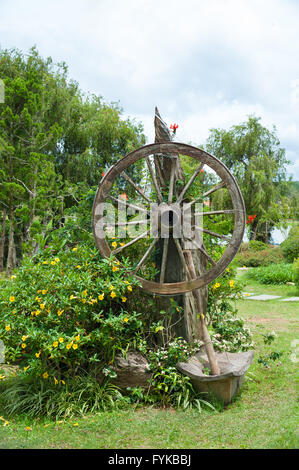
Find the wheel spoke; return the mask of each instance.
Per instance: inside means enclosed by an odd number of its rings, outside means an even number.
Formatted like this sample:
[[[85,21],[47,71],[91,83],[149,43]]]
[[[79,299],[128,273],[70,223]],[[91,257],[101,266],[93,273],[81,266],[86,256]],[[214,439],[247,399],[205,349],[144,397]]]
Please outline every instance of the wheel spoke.
[[[164,282],[166,268],[166,264],[168,251],[169,238],[165,238],[164,240],[163,249],[162,261],[161,265],[160,280],[160,284],[163,284]]]
[[[149,256],[158,240],[158,238],[155,238],[143,256],[137,265],[133,272],[136,273],[141,267],[144,263],[148,256]]]
[[[120,222],[110,223],[108,222],[103,224],[103,226],[123,226],[130,225],[143,224],[148,223],[148,219],[146,219],[144,220],[128,221],[124,222]]]
[[[199,245],[196,241],[190,238],[187,238],[188,241],[192,242],[207,259],[214,267],[216,264],[214,260],[213,260],[203,247]]]
[[[196,229],[215,237],[226,240],[227,241],[231,241],[231,237],[229,237],[225,235],[219,234],[215,232],[211,231],[207,229],[205,229],[199,226],[196,225],[192,227],[192,228]]]
[[[154,172],[154,170],[151,164],[149,157],[146,157],[146,159],[147,165],[153,181],[153,185],[154,184],[157,196],[158,199],[161,204],[163,201],[162,195],[159,187],[157,181],[156,176]]]
[[[126,244],[112,251],[111,253],[114,255],[118,253],[129,246],[130,246],[142,238],[144,238],[150,231],[150,229],[144,232],[140,235]]]
[[[237,210],[233,209],[229,210],[219,210],[213,211],[199,212],[195,212],[194,215],[197,216],[215,215],[218,214],[229,214],[237,212]]]
[[[221,183],[212,188],[202,195],[202,197],[206,197],[208,196],[219,189],[223,188],[225,185],[224,181],[223,183],[222,181]]]
[[[182,248],[179,242],[178,238],[174,238],[174,241],[176,245],[177,249],[182,265],[185,272],[190,281],[192,278],[188,268],[184,255]]]
[[[177,200],[177,201],[179,204],[182,200],[185,194],[188,190],[194,181],[199,172],[203,169],[204,165],[202,162],[195,171],[183,189],[180,194]]]
[[[125,178],[127,182],[133,186],[134,188],[147,202],[152,203],[152,201],[144,194],[143,190],[136,185],[128,175],[124,172],[122,172],[121,175]]]
[[[219,189],[223,188],[226,185],[224,184],[226,183],[222,182],[216,186],[212,188],[208,191],[202,195],[198,197],[189,203],[189,207],[195,203],[208,196]]]
[[[129,203],[124,200],[118,199],[110,195],[106,196],[113,202],[116,203],[113,205],[119,204],[119,203],[128,207],[132,208],[141,212],[149,213],[148,210],[142,207]]]
[[[176,157],[173,157],[172,163],[171,166],[170,178],[169,187],[168,200],[168,204],[171,204],[172,202],[174,190],[174,180],[176,164]]]

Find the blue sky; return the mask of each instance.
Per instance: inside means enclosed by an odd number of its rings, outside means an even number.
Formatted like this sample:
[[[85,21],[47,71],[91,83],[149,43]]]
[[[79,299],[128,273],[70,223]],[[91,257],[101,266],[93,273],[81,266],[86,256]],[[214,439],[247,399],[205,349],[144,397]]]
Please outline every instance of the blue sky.
[[[68,64],[70,76],[79,82],[82,89],[102,96],[107,101],[119,101],[126,115],[143,123],[149,143],[153,141],[153,120],[154,106],[158,106],[161,114],[168,123],[178,122],[177,140],[187,143],[200,144],[204,143],[212,127],[228,128],[245,120],[250,113],[260,116],[264,125],[270,128],[275,125],[282,145],[292,163],[287,172],[299,181],[299,0],[89,0],[0,0],[0,45],[1,49],[15,47],[25,52],[35,44],[43,56],[51,56],[54,61],[64,61]]]

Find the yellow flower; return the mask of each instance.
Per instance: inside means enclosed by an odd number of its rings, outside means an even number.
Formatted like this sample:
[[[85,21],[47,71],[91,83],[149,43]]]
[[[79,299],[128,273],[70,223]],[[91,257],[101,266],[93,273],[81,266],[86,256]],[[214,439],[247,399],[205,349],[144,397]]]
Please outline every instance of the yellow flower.
[[[113,266],[112,269],[113,272],[115,272],[119,270],[119,268],[115,266]]]
[[[66,348],[69,349],[72,347],[73,342],[70,342],[72,343],[67,344]]]
[[[35,313],[36,317],[37,316],[40,314],[40,310],[36,310]]]
[[[82,303],[86,303],[86,299],[84,297],[82,300]]]
[[[76,268],[79,269],[81,268],[81,265],[77,265]]]
[[[49,377],[49,376],[48,372],[46,372],[43,374],[43,378],[46,379]]]
[[[216,289],[220,287],[220,283],[215,283],[213,287],[213,289]]]
[[[121,245],[119,246],[124,246],[126,244],[123,242],[119,244]]]
[[[57,315],[60,316],[61,316],[64,311],[65,310],[58,310]]]
[[[10,299],[9,297],[10,302],[14,302],[15,301],[15,297],[14,296],[10,296]]]
[[[233,288],[235,283],[235,281],[234,280],[230,280],[229,283],[230,287]]]
[[[5,328],[6,331],[10,331],[11,329],[10,325],[6,325]]]
[[[26,347],[26,343],[22,343],[21,345],[22,349],[25,349]]]
[[[75,351],[78,347],[78,345],[77,344],[73,344],[73,348]]]
[[[64,338],[60,337],[59,340],[60,343],[63,343],[64,342]]]
[[[57,263],[55,261],[51,261],[51,265],[55,265]]]
[[[55,262],[57,262],[57,263],[61,260],[58,258],[59,257],[55,258]]]
[[[25,341],[27,337],[28,336],[23,335],[22,337],[22,341]]]
[[[27,369],[31,366],[28,366],[23,368],[25,372],[27,370],[29,370]]]
[[[230,268],[226,268],[226,271],[229,272],[230,272]]]
[[[42,310],[45,308],[45,304],[41,304],[39,305]]]
[[[128,322],[129,320],[126,316],[123,321],[124,322]]]
[[[110,295],[112,298],[116,297],[116,294],[113,290]]]
[[[17,276],[13,275],[12,274],[11,279],[15,279],[16,277]]]
[[[76,341],[79,341],[80,339],[80,335],[78,335],[75,337]]]
[[[112,245],[113,248],[116,248],[117,247],[117,243],[115,242],[113,242]]]
[[[48,261],[44,261],[43,264],[46,265],[48,264]]]
[[[61,380],[61,382],[64,386],[65,385],[65,381],[63,380]]]
[[[41,292],[44,296],[47,292],[47,290],[42,290]]]
[[[70,300],[72,300],[76,298],[76,296],[72,295],[70,296]]]
[[[84,290],[82,294],[83,296],[87,296],[87,290]]]
[[[75,424],[74,422],[74,426],[78,427],[79,425],[77,421]]]
[[[245,264],[243,267],[244,268],[246,268]]]
[[[58,379],[57,381],[56,377],[54,377],[54,384],[57,385],[58,383]]]
[[[114,288],[114,286],[112,284],[110,287],[109,285],[109,290],[113,290]]]
[[[28,426],[26,426],[25,429],[27,431],[32,431],[32,428]]]
[[[127,298],[126,297],[122,297],[122,301],[124,304],[127,300]]]
[[[57,347],[58,345],[58,341],[54,341],[53,344],[54,347]]]
[[[132,286],[130,285],[127,286],[128,291],[132,292]]]
[[[71,250],[74,252],[77,251],[77,247],[75,247]]]
[[[37,352],[39,353],[35,353],[36,358],[40,358],[39,357],[41,353],[42,352]]]
[[[36,301],[40,302],[42,299],[41,298],[37,296],[35,299]]]
[[[98,296],[99,300],[103,300],[104,298],[104,294],[102,294]]]

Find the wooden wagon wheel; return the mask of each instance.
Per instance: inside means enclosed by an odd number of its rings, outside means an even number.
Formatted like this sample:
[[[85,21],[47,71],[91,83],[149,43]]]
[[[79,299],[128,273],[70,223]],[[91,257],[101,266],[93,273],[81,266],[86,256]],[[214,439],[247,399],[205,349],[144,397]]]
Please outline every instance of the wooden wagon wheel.
[[[206,258],[210,268],[199,276],[193,279],[187,276],[185,281],[164,283],[165,266],[167,255],[168,238],[164,238],[163,247],[163,255],[161,264],[160,283],[145,279],[136,274],[144,289],[152,293],[163,295],[173,295],[182,294],[204,286],[218,277],[230,263],[236,254],[242,241],[245,227],[245,209],[243,199],[236,181],[225,165],[215,157],[200,149],[189,145],[173,142],[165,142],[146,145],[130,153],[113,165],[100,182],[95,198],[93,210],[93,228],[96,244],[103,257],[110,257],[111,253],[115,255],[121,252],[125,253],[126,248],[136,243],[143,237],[149,234],[149,230],[127,243],[115,249],[111,249],[106,239],[98,235],[97,224],[103,216],[97,213],[97,207],[108,200],[118,202],[110,193],[117,177],[122,176],[134,189],[148,207],[153,202],[144,189],[134,183],[126,173],[126,169],[141,159],[145,159],[152,182],[152,186],[155,190],[158,203],[163,203],[163,197],[151,161],[151,156],[163,155],[172,159],[167,201],[164,205],[164,211],[173,212],[174,206],[181,208],[183,204],[185,195],[200,173],[205,165],[211,168],[221,180],[214,187],[192,200],[189,204],[193,205],[209,196],[220,188],[227,188],[233,209],[210,211],[203,211],[197,214],[203,217],[221,214],[230,214],[234,216],[234,226],[231,236],[223,235],[201,227],[196,228],[206,234],[227,241],[228,245],[220,258],[216,262],[206,251],[204,245],[195,245]],[[189,180],[174,201],[175,158],[179,158],[179,154],[191,157],[199,161],[199,165]],[[155,246],[158,238],[154,238],[135,268],[135,274],[144,265]],[[178,254],[187,275],[188,269],[179,238],[175,238]],[[135,207],[137,206],[123,200],[123,205]],[[143,209],[145,216],[149,216],[149,208]]]

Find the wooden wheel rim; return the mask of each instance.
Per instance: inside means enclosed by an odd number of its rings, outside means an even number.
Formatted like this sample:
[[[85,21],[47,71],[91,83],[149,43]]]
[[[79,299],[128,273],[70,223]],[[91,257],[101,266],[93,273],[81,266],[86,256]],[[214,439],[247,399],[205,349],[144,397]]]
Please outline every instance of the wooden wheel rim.
[[[101,181],[95,196],[92,215],[93,232],[96,244],[100,252],[103,257],[109,258],[112,252],[106,240],[107,239],[97,237],[95,227],[97,222],[95,212],[97,205],[105,202],[114,181],[129,165],[133,164],[139,160],[154,154],[172,155],[177,154],[181,154],[189,156],[196,159],[202,163],[207,165],[214,170],[224,183],[230,195],[235,216],[234,227],[231,240],[224,252],[222,256],[211,269],[195,279],[172,283],[165,283],[161,284],[157,282],[147,280],[137,275],[134,276],[141,282],[142,287],[149,292],[162,295],[173,295],[182,294],[204,286],[217,278],[226,268],[235,256],[242,242],[245,226],[245,208],[243,198],[237,183],[234,177],[220,160],[206,152],[190,145],[174,142],[160,143],[148,144],[128,154],[111,167]]]

